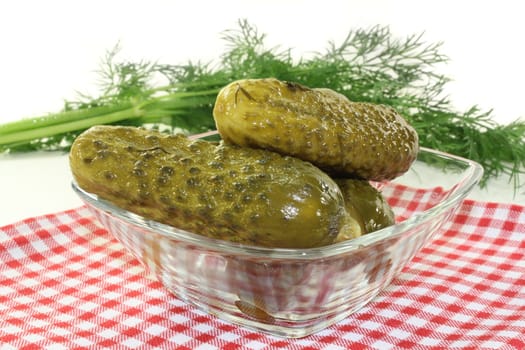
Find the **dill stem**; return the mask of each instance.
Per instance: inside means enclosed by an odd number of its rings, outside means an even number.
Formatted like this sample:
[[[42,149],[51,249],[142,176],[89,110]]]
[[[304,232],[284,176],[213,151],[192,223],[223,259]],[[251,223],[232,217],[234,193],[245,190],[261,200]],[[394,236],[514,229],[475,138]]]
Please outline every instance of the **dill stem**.
[[[194,107],[200,103],[213,103],[219,90],[220,89],[211,89],[209,90],[187,92],[176,92],[166,95],[146,100],[136,106],[140,109],[160,108],[161,109],[179,109],[183,107]]]
[[[124,110],[119,110],[115,112],[98,115],[82,119],[70,121],[65,121],[61,123],[37,128],[30,128],[2,135],[0,139],[0,145],[29,141],[35,139],[48,137],[63,133],[74,131],[81,129],[85,129],[97,124],[105,124],[131,118],[132,117],[136,118],[141,116],[141,112],[133,108],[129,108]]]
[[[7,135],[19,132],[48,127],[60,124],[67,123],[97,116],[104,115],[118,111],[127,109],[131,107],[130,103],[126,104],[114,105],[110,107],[106,106],[94,107],[88,109],[76,110],[70,110],[52,114],[30,118],[27,118],[0,125],[0,144],[5,144],[4,140]]]
[[[177,92],[143,101],[135,105],[128,103],[106,107],[94,107],[89,109],[66,111],[42,117],[22,120],[6,124],[0,126],[0,145],[14,144],[32,140],[85,129],[98,124],[109,124],[132,119],[142,118],[144,122],[148,120],[173,115],[178,111],[194,107],[199,104],[213,102],[218,91],[216,89],[191,92]]]

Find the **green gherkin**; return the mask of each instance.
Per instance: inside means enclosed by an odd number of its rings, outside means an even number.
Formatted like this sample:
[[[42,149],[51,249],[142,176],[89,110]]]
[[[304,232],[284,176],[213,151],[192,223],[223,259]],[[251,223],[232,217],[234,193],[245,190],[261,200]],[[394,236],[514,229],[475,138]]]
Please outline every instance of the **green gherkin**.
[[[321,170],[306,161],[265,150],[246,148],[201,140],[190,140],[182,135],[169,135],[137,128],[118,126],[96,126],[86,131],[75,140],[70,152],[70,166],[74,177],[80,187],[122,208],[154,220],[209,237],[266,247],[305,248],[327,245],[334,241],[349,218],[345,210],[343,196],[337,184]]]
[[[355,237],[356,233],[367,234],[395,224],[395,214],[390,206],[379,190],[374,187],[366,180],[352,179],[335,179],[344,197],[346,210],[349,217],[355,219],[346,224],[355,226],[351,229],[343,230],[337,240],[340,241],[350,239]],[[348,232],[351,235],[347,236]]]
[[[418,148],[418,134],[392,107],[367,103],[353,103],[344,96],[329,89],[313,89],[297,84],[270,79],[249,79],[232,82],[219,92],[213,112],[217,128],[223,140],[243,146],[262,148],[297,157],[312,163],[334,176],[345,177],[349,176],[378,181],[394,178],[407,171],[417,156]]]

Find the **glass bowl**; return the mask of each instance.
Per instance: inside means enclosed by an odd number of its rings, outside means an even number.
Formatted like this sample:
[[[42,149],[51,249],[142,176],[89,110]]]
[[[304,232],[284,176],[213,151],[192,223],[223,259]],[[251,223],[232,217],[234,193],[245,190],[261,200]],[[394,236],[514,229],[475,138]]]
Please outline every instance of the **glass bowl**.
[[[422,147],[410,171],[390,182],[373,183],[381,190],[396,214],[397,224],[355,239],[319,248],[301,249],[277,249],[253,247],[209,238],[149,220],[119,208],[84,191],[73,182],[73,188],[103,226],[110,232],[170,290],[179,298],[221,319],[253,329],[284,337],[301,337],[314,333],[343,319],[364,306],[386,287],[424,245],[428,243],[458,208],[462,201],[480,180],[484,169],[473,161]],[[413,195],[408,198],[402,197],[408,188]]]

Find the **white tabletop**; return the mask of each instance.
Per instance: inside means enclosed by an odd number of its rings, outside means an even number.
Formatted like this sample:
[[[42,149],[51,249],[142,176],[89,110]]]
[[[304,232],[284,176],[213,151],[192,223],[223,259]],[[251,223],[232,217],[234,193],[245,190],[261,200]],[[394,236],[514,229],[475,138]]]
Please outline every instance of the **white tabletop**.
[[[27,1],[0,2],[0,69],[1,123],[60,110],[64,100],[74,98],[77,92],[97,93],[97,70],[104,54],[120,41],[122,58],[137,60],[143,59],[174,64],[200,60],[205,62],[216,59],[225,49],[220,33],[227,29],[237,29],[237,19],[245,18],[267,36],[267,47],[291,48],[296,56],[326,50],[328,41],[340,43],[351,29],[364,28],[379,24],[389,26],[393,34],[401,38],[421,32],[428,43],[443,42],[442,53],[450,57],[450,62],[438,68],[453,79],[444,89],[459,111],[477,104],[482,110],[492,109],[495,121],[507,123],[525,115],[523,100],[523,83],[525,79],[525,48],[522,40],[525,29],[520,2],[512,0],[464,2],[449,0],[423,2],[414,0],[389,1],[385,0],[317,1],[313,0],[191,1],[186,2],[157,0],[141,1]],[[81,204],[70,188],[71,177],[66,155],[58,153],[32,153],[0,156],[0,226],[28,217],[72,208]],[[470,197],[481,200],[525,204],[524,188],[515,194],[506,177],[490,181],[488,188],[475,190]]]

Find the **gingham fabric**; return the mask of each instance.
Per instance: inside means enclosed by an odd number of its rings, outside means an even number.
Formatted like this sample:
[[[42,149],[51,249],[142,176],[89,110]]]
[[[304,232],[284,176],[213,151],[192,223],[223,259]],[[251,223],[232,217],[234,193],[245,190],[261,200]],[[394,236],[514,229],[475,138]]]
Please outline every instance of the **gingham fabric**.
[[[311,336],[298,339],[284,339],[245,329],[208,315],[185,303],[169,292],[101,226],[85,207],[28,219],[0,228],[0,349],[155,349],[338,349],[495,349],[525,349],[525,207],[465,200],[455,216],[441,230],[434,240],[425,246],[382,293],[362,309],[336,324]],[[406,210],[401,216],[409,216],[411,211],[425,207],[433,192],[398,187],[396,196]]]

